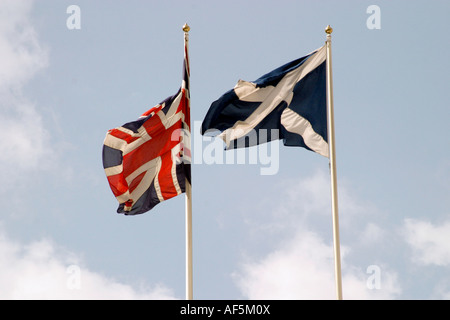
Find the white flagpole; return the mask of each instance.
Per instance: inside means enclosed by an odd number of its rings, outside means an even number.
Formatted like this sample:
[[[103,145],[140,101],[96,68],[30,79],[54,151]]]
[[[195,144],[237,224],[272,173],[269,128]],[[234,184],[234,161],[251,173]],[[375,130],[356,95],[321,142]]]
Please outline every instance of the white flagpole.
[[[186,300],[193,300],[193,273],[192,250],[192,204],[191,185],[186,178],[186,239]]]
[[[186,177],[185,183],[186,205],[186,216],[185,220],[186,230],[186,300],[193,300],[193,280],[192,241],[192,188],[187,178]],[[188,53],[188,48],[189,34],[190,28],[186,23],[182,29],[184,32],[184,40],[187,68],[189,69]],[[190,76],[188,73],[188,77]]]
[[[335,272],[336,290],[337,300],[343,300],[342,291],[341,261],[340,254],[339,221],[338,214],[338,199],[337,186],[336,163],[335,140],[334,117],[333,94],[332,71],[331,42],[331,34],[334,30],[328,25],[325,30],[327,34],[326,46],[327,58],[326,68],[327,84],[327,95],[328,117],[328,135],[329,139],[331,187],[332,206],[333,228],[334,256],[335,254]]]

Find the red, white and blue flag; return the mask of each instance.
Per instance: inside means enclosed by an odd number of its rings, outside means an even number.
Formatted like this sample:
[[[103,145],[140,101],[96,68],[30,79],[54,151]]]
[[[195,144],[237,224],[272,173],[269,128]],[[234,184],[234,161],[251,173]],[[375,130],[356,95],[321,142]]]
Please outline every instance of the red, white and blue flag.
[[[119,203],[118,213],[129,215],[140,214],[150,210],[159,203],[174,197],[184,192],[186,180],[191,181],[190,114],[189,79],[190,72],[187,48],[185,48],[182,85],[176,94],[166,99],[143,114],[138,120],[127,123],[122,126],[108,131],[103,145],[103,164],[108,181],[112,191]]]

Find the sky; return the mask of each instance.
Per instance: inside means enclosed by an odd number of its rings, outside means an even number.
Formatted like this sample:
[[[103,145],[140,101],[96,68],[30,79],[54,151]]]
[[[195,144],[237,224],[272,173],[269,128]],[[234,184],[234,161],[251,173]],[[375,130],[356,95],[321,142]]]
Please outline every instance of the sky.
[[[447,25],[450,3],[444,0],[422,1],[324,1],[238,1],[0,0],[0,126],[4,129],[0,145],[0,198],[3,205],[0,228],[0,299],[185,299],[185,199],[184,194],[156,206],[153,210],[135,217],[116,214],[118,204],[108,185],[100,157],[106,131],[135,119],[145,111],[177,92],[181,84],[183,53],[183,23],[191,25],[189,48],[191,68],[191,114],[194,155],[192,170],[194,299],[335,299],[330,180],[327,158],[301,148],[290,148],[276,142],[246,150],[244,154],[216,152],[217,141],[200,136],[200,125],[211,103],[234,86],[239,79],[251,81],[281,65],[323,46],[326,36],[324,30],[329,23],[333,28],[333,76],[343,292],[344,299],[450,299],[450,139],[448,133],[449,72]]]

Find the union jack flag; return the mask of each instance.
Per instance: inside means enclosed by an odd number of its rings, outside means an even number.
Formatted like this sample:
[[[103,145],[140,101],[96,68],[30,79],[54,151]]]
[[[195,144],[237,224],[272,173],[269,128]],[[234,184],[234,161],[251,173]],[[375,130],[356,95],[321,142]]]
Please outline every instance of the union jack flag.
[[[104,141],[103,150],[103,164],[108,181],[112,191],[119,203],[118,213],[129,215],[140,214],[150,210],[159,203],[185,192],[185,181],[191,182],[190,113],[189,78],[190,73],[188,53],[185,45],[182,85],[176,94],[166,99],[156,106],[145,112],[138,120],[127,123],[120,127],[109,130]]]

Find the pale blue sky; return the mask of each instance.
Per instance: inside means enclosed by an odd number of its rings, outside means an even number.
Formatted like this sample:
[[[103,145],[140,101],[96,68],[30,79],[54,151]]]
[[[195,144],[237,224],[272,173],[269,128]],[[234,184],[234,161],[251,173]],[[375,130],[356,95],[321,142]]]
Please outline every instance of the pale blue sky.
[[[0,270],[1,298],[29,297],[94,298],[184,298],[184,195],[161,204],[142,216],[128,217],[116,214],[117,203],[107,184],[101,161],[102,143],[107,130],[130,121],[178,90],[181,83],[183,51],[182,24],[190,24],[191,92],[192,121],[202,121],[212,101],[234,86],[238,79],[250,81],[283,64],[304,55],[325,44],[325,25],[333,25],[333,65],[344,298],[441,299],[450,298],[450,139],[448,135],[449,62],[446,55],[450,48],[446,33],[450,5],[448,1],[137,1],[11,1],[0,2],[0,111],[0,121],[6,133],[0,144],[6,152],[0,158],[4,184],[0,191],[5,210],[0,220]],[[279,173],[271,176],[260,176],[260,165],[193,165],[194,298],[202,299],[334,299],[332,238],[328,159],[300,148],[279,147]],[[74,4],[81,8],[81,30],[68,30],[66,7]],[[381,9],[381,29],[367,29],[368,7],[375,4]],[[79,288],[67,288],[68,266],[80,266]],[[376,266],[380,272],[380,288],[370,289],[371,274],[366,272],[369,266]]]

